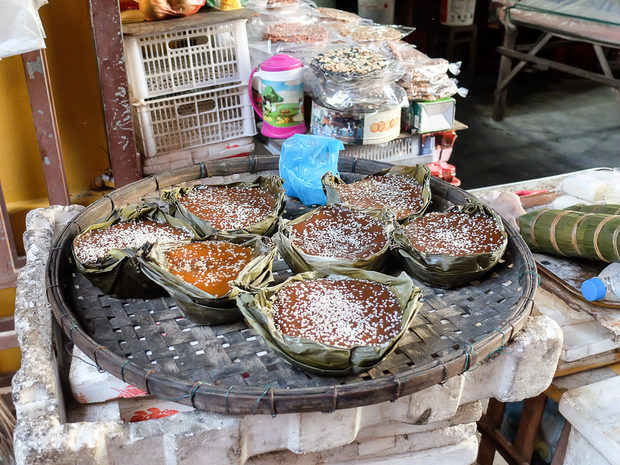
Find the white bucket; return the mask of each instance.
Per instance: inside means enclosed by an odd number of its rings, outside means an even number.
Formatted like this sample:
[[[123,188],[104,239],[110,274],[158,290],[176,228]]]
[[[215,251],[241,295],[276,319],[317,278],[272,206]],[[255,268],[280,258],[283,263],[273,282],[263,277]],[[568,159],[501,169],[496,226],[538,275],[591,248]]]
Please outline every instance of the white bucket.
[[[475,10],[476,0],[441,0],[440,13],[440,23],[444,25],[453,26],[465,26],[473,24]]]
[[[384,24],[394,24],[394,6],[395,0],[358,0],[358,15],[364,18],[370,19],[377,23]]]

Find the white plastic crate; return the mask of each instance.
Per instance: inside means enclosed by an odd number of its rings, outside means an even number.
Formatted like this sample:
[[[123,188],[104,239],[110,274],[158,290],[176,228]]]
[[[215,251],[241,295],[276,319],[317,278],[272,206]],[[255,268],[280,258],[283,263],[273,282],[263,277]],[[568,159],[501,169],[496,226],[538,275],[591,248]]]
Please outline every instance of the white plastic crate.
[[[126,36],[124,40],[129,85],[133,101],[140,100],[222,84],[239,84],[247,82],[251,73],[246,28],[246,19],[240,19],[232,22],[188,28],[169,32],[132,36]]]
[[[421,135],[417,134],[404,137],[398,138],[383,144],[371,145],[345,145],[344,150],[340,152],[340,156],[355,157],[379,161],[396,164],[405,164],[409,165],[418,164],[424,164],[433,162],[434,155],[420,155]],[[279,155],[281,150],[282,144],[280,140],[275,143],[273,139],[269,139],[265,146],[271,153]]]
[[[148,157],[183,149],[215,143],[256,134],[255,122],[247,91],[247,85],[230,87],[217,87],[193,93],[186,93],[133,104],[139,128],[136,129],[143,154]]]

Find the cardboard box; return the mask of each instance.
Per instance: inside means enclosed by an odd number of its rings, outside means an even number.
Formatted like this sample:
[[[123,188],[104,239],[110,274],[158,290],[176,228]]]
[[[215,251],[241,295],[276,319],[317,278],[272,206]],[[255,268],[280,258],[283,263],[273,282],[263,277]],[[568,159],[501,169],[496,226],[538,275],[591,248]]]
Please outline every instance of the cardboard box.
[[[455,99],[449,97],[435,101],[410,101],[409,107],[403,109],[402,121],[404,129],[413,133],[426,133],[442,131],[450,129],[454,126],[455,120]]]

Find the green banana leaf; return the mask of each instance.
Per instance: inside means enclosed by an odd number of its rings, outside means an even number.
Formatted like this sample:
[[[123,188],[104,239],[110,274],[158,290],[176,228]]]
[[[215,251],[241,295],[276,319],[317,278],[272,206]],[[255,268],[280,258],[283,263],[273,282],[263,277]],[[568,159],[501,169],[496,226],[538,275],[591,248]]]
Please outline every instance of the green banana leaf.
[[[142,273],[138,263],[134,258],[128,256],[126,250],[113,249],[102,259],[95,262],[82,262],[77,256],[72,246],[73,256],[78,270],[83,274],[96,286],[106,294],[116,298],[151,298],[165,295],[165,291]],[[78,238],[92,230],[107,228],[117,223],[139,219],[148,219],[169,224],[175,227],[185,229],[191,232],[193,236],[197,237],[196,231],[187,223],[181,219],[171,216],[166,210],[154,203],[148,204],[133,204],[113,210],[108,217],[90,226],[74,238],[74,244]]]
[[[500,259],[504,253],[508,242],[506,233],[500,216],[489,207],[471,199],[467,204],[454,209],[472,215],[479,213],[492,217],[498,225],[504,238],[501,248],[491,253],[482,253],[459,256],[452,256],[445,254],[431,254],[419,251],[412,246],[402,229],[397,229],[393,234],[393,250],[400,259],[406,270],[429,285],[447,289],[460,286],[479,278],[490,270]]]
[[[565,210],[576,211],[587,213],[592,213],[614,215],[620,215],[620,205],[616,204],[597,204],[591,205],[581,204],[577,204],[563,209]]]
[[[225,241],[253,248],[254,259],[241,271],[235,281],[236,287],[232,288],[226,295],[219,297],[214,296],[201,289],[196,287],[167,271],[164,254],[166,250],[173,248],[169,246],[165,247],[156,244],[146,247],[135,255],[140,265],[142,272],[154,282],[165,289],[174,299],[187,318],[198,324],[205,325],[212,325],[230,323],[240,320],[242,316],[235,304],[235,297],[242,290],[249,292],[255,292],[273,281],[272,269],[273,263],[277,250],[274,243],[268,238],[257,235],[217,232],[203,240],[210,240]]]
[[[421,292],[404,272],[395,277],[371,271],[343,268],[334,273],[320,272],[308,272],[296,275],[276,286],[262,289],[257,293],[240,292],[237,298],[237,304],[244,316],[246,321],[256,332],[262,336],[268,345],[288,362],[306,371],[322,375],[339,376],[363,372],[373,367],[396,348],[397,343],[404,334],[422,305],[419,300],[422,296]],[[294,281],[310,280],[327,277],[344,277],[378,282],[387,286],[397,298],[403,311],[401,322],[401,329],[397,336],[387,343],[377,346],[359,346],[347,349],[324,344],[304,338],[287,336],[276,330],[271,313],[276,294],[281,288]]]
[[[235,234],[249,234],[270,235],[275,231],[279,217],[285,205],[285,192],[283,186],[283,180],[277,176],[260,176],[251,182],[238,182],[226,184],[214,185],[211,187],[240,187],[261,188],[273,195],[276,200],[273,210],[265,219],[255,224],[241,230],[225,231]],[[187,222],[193,226],[201,238],[208,237],[216,231],[215,229],[209,222],[202,219],[189,212],[179,200],[193,189],[203,185],[198,184],[187,187],[177,187],[172,189],[166,190],[161,193],[161,199],[165,202],[172,205],[172,214],[177,217]]]
[[[431,201],[430,179],[431,175],[427,166],[422,164],[410,166],[402,165],[397,165],[385,170],[376,173],[371,176],[398,175],[412,177],[422,186],[422,193],[423,205],[419,210],[403,218],[397,220],[402,223],[416,217],[422,216]],[[328,172],[322,178],[323,187],[327,198],[327,203],[342,203],[335,186],[339,184],[344,184],[344,181],[338,177]],[[347,201],[343,204],[351,205]]]
[[[392,213],[387,210],[364,210],[351,206],[347,206],[351,210],[364,213],[383,223],[388,239],[385,245],[380,251],[365,259],[349,259],[324,257],[308,254],[300,249],[291,239],[292,227],[313,215],[320,207],[289,221],[282,220],[277,233],[273,237],[283,258],[295,273],[310,271],[330,272],[334,269],[344,267],[371,270],[381,270],[389,254],[391,242],[391,234],[397,224]]]
[[[545,209],[531,212],[519,218],[520,233],[531,250],[561,256],[579,257],[606,262],[620,262],[620,215],[611,215],[578,211],[571,211],[572,209],[560,210]]]

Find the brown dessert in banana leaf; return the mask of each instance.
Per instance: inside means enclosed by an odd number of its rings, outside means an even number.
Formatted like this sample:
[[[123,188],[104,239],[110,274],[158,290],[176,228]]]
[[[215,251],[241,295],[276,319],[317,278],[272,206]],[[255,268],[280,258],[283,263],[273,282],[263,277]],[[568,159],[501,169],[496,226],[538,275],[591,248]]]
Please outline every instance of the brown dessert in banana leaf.
[[[256,235],[240,234],[215,233],[204,240],[178,246],[168,247],[155,246],[145,248],[137,255],[142,269],[147,276],[166,290],[174,299],[187,318],[199,324],[220,324],[233,322],[240,319],[241,315],[235,304],[235,298],[240,288],[255,292],[272,281],[272,266],[276,251],[275,245],[270,239]],[[230,283],[235,280],[237,288],[231,288]]]
[[[393,215],[385,210],[366,211],[337,204],[331,204],[320,207],[293,220],[281,223],[278,233],[274,237],[282,255],[291,268],[296,272],[315,270],[324,271],[343,266],[356,268],[377,270],[382,267],[389,251],[391,231],[396,227]]]
[[[466,205],[447,212],[433,212],[421,217],[412,219],[394,233],[394,249],[408,271],[430,285],[445,288],[460,286],[480,277],[490,270],[499,260],[503,254],[507,245],[507,236],[500,217],[490,208],[477,202],[471,201]]]
[[[264,338],[268,345],[290,363],[310,372],[334,376],[356,373],[367,370],[378,363],[394,349],[419,309],[421,293],[405,273],[395,277],[371,271],[351,269],[340,269],[337,273],[309,272],[296,275],[279,285],[265,288],[255,294],[241,292],[237,298],[237,303],[248,323],[259,334]]]
[[[188,242],[195,237],[195,233],[191,227],[182,220],[171,216],[163,209],[153,203],[148,205],[131,205],[115,210],[105,219],[98,223],[92,225],[73,239],[73,253],[78,269],[106,294],[119,298],[147,298],[165,295],[164,291],[141,273],[136,261],[127,255],[126,250],[137,250],[145,244],[158,242],[162,244]]]
[[[420,216],[426,209],[431,199],[430,184],[430,172],[425,165],[417,165],[413,166],[396,166],[354,182],[347,184],[340,179],[328,173],[323,178],[323,183],[328,203],[341,203],[365,209],[390,209],[395,215],[397,220],[401,222],[413,217]]]
[[[251,182],[239,182],[222,185],[196,185],[164,191],[161,196],[164,201],[174,205],[174,215],[191,224],[202,237],[206,237],[216,230],[225,232],[269,235],[275,230],[279,216],[284,206],[284,192],[282,179],[276,176],[262,176]]]

